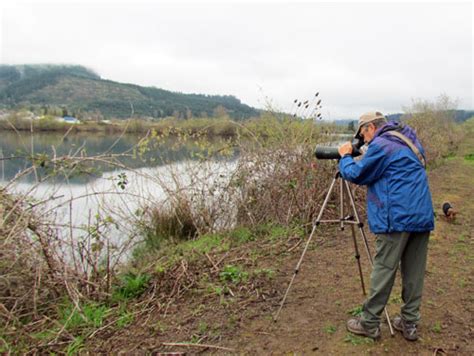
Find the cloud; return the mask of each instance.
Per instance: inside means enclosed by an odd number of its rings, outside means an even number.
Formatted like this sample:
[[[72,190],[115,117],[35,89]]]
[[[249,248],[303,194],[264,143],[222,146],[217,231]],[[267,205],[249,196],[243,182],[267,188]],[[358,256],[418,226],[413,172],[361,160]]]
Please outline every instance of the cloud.
[[[459,99],[461,108],[473,109],[472,7],[470,3],[263,3],[169,3],[165,4],[124,2],[49,3],[41,2],[26,5],[10,2],[2,8],[1,63],[74,63],[89,66],[105,78],[183,92],[214,94],[233,94],[249,105],[263,106],[267,95],[277,108],[289,110],[294,99],[309,97],[320,90],[327,116],[334,118],[356,117],[363,110],[375,108],[387,112],[399,111],[415,97],[433,99],[442,92]]]

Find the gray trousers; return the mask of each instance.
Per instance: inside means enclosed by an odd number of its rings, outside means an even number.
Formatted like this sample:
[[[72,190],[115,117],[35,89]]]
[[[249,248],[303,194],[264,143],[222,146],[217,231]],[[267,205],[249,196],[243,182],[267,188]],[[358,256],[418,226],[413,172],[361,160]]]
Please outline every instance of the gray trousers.
[[[372,329],[376,327],[380,324],[380,317],[386,304],[387,304],[394,282],[397,270],[399,265],[401,266],[402,286],[402,299],[404,304],[401,309],[401,315],[403,319],[410,322],[417,323],[420,318],[420,308],[427,257],[428,244],[430,232],[398,232],[394,233],[377,235],[376,246],[376,254],[374,258],[374,264],[371,276],[370,294],[363,306],[363,311],[361,317],[361,323],[367,329]]]

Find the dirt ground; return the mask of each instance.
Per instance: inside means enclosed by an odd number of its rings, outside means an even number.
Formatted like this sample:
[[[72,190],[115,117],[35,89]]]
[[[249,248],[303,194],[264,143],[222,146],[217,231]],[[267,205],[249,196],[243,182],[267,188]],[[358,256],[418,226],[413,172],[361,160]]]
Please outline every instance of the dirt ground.
[[[333,226],[317,234],[306,255],[277,323],[272,320],[290,280],[305,243],[295,244],[296,240],[286,239],[284,243],[264,242],[253,242],[244,246],[245,251],[226,257],[228,263],[237,261],[249,269],[275,272],[271,279],[251,279],[252,287],[239,287],[222,294],[190,292],[181,299],[173,302],[158,311],[152,308],[126,328],[102,331],[86,348],[95,352],[113,352],[157,354],[161,353],[276,354],[409,354],[434,355],[451,354],[474,355],[474,254],[473,250],[474,216],[474,162],[463,158],[470,153],[474,153],[474,137],[471,131],[458,156],[449,159],[437,168],[428,172],[436,215],[436,228],[431,237],[422,308],[422,319],[419,327],[420,339],[416,342],[408,342],[397,331],[392,338],[386,323],[382,324],[382,337],[379,341],[353,336],[346,331],[345,323],[364,301],[349,227],[344,232]],[[399,276],[398,277],[387,308],[392,319],[399,311],[401,305]],[[448,222],[443,215],[441,208],[444,201],[449,201],[457,211],[456,221]],[[370,267],[360,239],[359,246],[366,287],[368,291]],[[212,267],[212,259],[218,260],[218,256],[211,254],[208,267]],[[167,345],[166,343],[188,343],[186,346]],[[369,243],[373,247],[375,237],[369,234]]]

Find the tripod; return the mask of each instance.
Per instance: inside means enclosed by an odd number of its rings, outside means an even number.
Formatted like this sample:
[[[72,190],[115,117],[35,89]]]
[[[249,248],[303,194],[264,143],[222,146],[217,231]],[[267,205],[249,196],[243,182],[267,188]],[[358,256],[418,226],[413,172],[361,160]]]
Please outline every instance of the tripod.
[[[362,270],[360,260],[360,256],[355,233],[355,226],[358,227],[363,240],[364,245],[371,267],[373,267],[373,260],[370,251],[366,235],[363,229],[363,224],[360,220],[356,207],[354,199],[349,183],[343,179],[339,171],[335,174],[316,220],[313,225],[312,229],[302,254],[295,268],[294,273],[276,314],[273,320],[276,322],[278,318],[287,297],[289,291],[299,270],[307,250],[315,232],[317,227],[322,223],[335,223],[340,224],[340,229],[344,230],[345,224],[349,224],[351,227],[352,237],[354,245],[355,257],[357,261],[361,284],[363,295],[365,296],[366,292]],[[328,203],[329,199],[337,181],[339,181],[340,205],[340,211],[339,219],[335,220],[321,220],[324,211]],[[344,197],[345,191],[349,199],[353,215],[344,216]],[[394,332],[386,306],[384,310],[391,335],[394,336]]]

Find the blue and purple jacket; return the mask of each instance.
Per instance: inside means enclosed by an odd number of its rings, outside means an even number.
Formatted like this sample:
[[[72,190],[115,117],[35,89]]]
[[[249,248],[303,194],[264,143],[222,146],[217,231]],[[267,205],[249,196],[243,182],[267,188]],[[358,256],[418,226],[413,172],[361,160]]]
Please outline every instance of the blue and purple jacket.
[[[406,125],[391,121],[376,131],[373,140],[369,143],[367,151],[360,161],[355,161],[349,154],[342,157],[339,163],[340,172],[343,178],[356,184],[368,186],[367,201],[367,211],[370,230],[374,233],[409,232],[422,232],[434,230],[434,216],[431,197],[426,173],[422,164],[416,155],[403,141],[386,132],[390,130],[397,130],[410,139],[418,148],[424,157],[424,151],[413,129]]]

